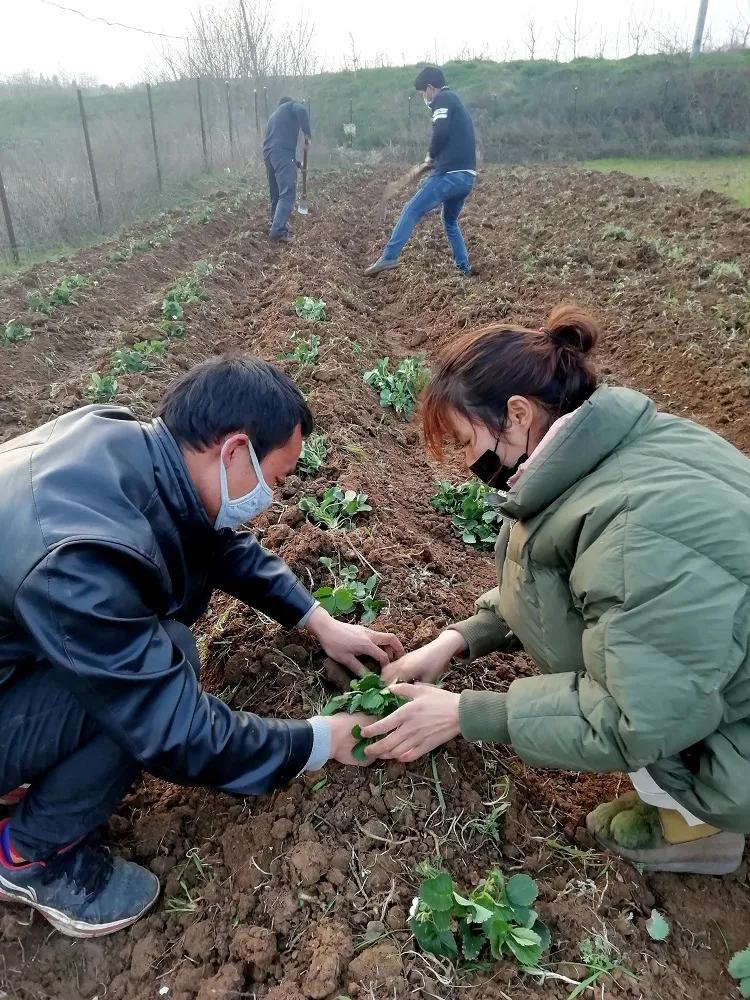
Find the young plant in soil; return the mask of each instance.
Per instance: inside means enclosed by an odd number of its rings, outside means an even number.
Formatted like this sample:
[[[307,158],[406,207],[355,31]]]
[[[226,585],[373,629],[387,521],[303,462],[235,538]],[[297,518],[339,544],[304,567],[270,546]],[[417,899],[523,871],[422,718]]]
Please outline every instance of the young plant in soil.
[[[298,374],[305,368],[313,366],[317,360],[319,356],[321,341],[319,336],[313,334],[308,338],[303,338],[298,330],[292,334],[292,340],[296,346],[292,352],[279,355],[279,360],[293,360],[298,364],[299,368]]]
[[[330,573],[333,579],[333,586],[322,586],[313,592],[313,597],[334,617],[359,612],[361,624],[371,624],[385,605],[384,601],[375,598],[379,578],[374,573],[363,583],[358,580],[359,570],[357,566],[350,565],[334,567],[333,559],[322,556],[319,561]]]
[[[480,550],[487,551],[493,549],[502,520],[500,513],[487,505],[485,499],[490,492],[488,487],[478,482],[469,482],[456,486],[446,481],[440,481],[438,491],[430,503],[436,510],[451,517],[451,525],[454,533],[466,543]]]
[[[14,320],[5,323],[4,329],[0,329],[0,345],[7,346],[23,342],[31,338],[32,333],[30,328]]]
[[[728,969],[729,973],[733,978],[738,980],[738,986],[741,996],[746,998],[750,997],[750,947],[734,954],[728,965]]]
[[[338,486],[333,486],[325,490],[323,497],[319,500],[315,497],[305,497],[300,500],[298,506],[311,522],[330,530],[335,530],[351,525],[353,518],[359,514],[372,510],[371,506],[367,503],[368,495],[349,490],[345,492]]]
[[[575,1000],[591,988],[604,976],[610,976],[615,970],[621,970],[626,975],[633,979],[638,978],[630,970],[624,969],[615,955],[611,944],[604,936],[598,935],[593,938],[587,938],[580,942],[579,949],[582,961],[587,970],[587,975],[569,995],[567,1000]]]
[[[94,372],[85,391],[86,398],[93,403],[99,403],[110,402],[115,398],[118,388],[118,380],[114,375],[110,374],[102,376]]]
[[[363,379],[365,383],[380,393],[380,405],[385,408],[391,407],[408,422],[411,418],[416,406],[417,398],[429,379],[429,372],[422,357],[405,358],[392,374],[389,370],[389,357],[378,361],[375,369],[365,372]]]
[[[410,913],[409,926],[417,942],[423,950],[455,962],[459,957],[459,943],[462,958],[475,963],[487,949],[494,959],[513,958],[522,967],[535,968],[550,942],[549,932],[531,907],[538,895],[537,884],[527,874],[519,873],[506,880],[500,869],[492,869],[484,880],[466,897],[458,894],[451,875],[424,865],[422,871],[426,876],[420,883],[418,896],[414,901]]]
[[[166,341],[150,340],[136,342],[132,348],[125,348],[114,351],[112,357],[112,371],[117,374],[140,372],[147,370],[151,364],[151,360],[155,358],[163,358],[169,349]]]
[[[308,437],[304,442],[298,465],[298,470],[302,475],[311,476],[317,473],[323,466],[328,454],[328,444],[325,436],[316,432]]]
[[[301,319],[320,322],[325,322],[327,319],[326,304],[324,300],[302,295],[295,298],[293,304],[294,312]]]
[[[346,712],[350,714],[362,712],[380,719],[391,714],[398,708],[407,703],[408,699],[397,696],[390,692],[380,676],[374,673],[368,673],[361,678],[351,682],[350,691],[330,699],[323,708],[321,714],[325,716]],[[365,748],[374,740],[362,738],[360,725],[355,725],[352,729],[352,734],[357,741],[352,751],[352,755],[356,760],[366,761]]]

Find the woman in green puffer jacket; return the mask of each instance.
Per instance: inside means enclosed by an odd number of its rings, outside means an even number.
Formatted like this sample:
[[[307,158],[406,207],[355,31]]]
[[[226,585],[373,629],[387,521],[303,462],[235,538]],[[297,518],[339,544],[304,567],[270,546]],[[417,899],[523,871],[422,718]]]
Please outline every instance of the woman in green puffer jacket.
[[[410,761],[453,737],[510,744],[528,764],[580,771],[629,771],[635,791],[590,813],[587,825],[604,846],[650,869],[721,874],[738,868],[750,822],[750,460],[717,435],[690,421],[657,411],[652,401],[635,391],[600,384],[588,355],[600,336],[596,323],[576,308],[558,306],[542,331],[499,325],[458,337],[445,351],[424,395],[423,420],[428,451],[439,458],[445,439],[457,442],[472,473],[501,491],[494,500],[504,519],[496,548],[498,586],[477,601],[476,614],[383,670],[388,681],[408,681],[395,689],[413,700],[388,718],[363,729],[363,735],[384,737],[367,750],[372,756]],[[470,661],[487,654],[522,647],[538,667],[540,675],[515,679],[506,693],[466,690],[460,696],[433,686],[455,655]]]

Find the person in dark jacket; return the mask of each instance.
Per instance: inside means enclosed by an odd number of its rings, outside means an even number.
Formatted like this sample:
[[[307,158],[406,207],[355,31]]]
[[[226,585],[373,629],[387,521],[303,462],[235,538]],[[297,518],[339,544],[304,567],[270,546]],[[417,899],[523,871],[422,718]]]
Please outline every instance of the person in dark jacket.
[[[0,516],[5,542],[0,551],[0,791],[10,792],[18,807],[0,825],[0,899],[32,904],[63,933],[84,938],[110,933],[136,921],[156,900],[160,883],[148,870],[113,857],[87,835],[108,818],[142,770],[178,783],[204,785],[242,796],[270,792],[304,770],[320,769],[329,758],[352,764],[352,719],[346,716],[295,721],[266,719],[230,707],[201,689],[199,658],[190,628],[206,610],[214,588],[230,594],[288,628],[307,628],[332,658],[361,674],[360,654],[385,664],[402,650],[396,637],[335,620],[319,605],[280,559],[263,549],[251,532],[236,530],[272,504],[273,488],[294,470],[313,419],[301,393],[284,373],[264,361],[239,357],[209,359],[169,387],[156,419],[142,424],[126,407],[92,405],[69,413],[0,446]]]
[[[279,242],[290,242],[288,221],[292,212],[296,196],[297,149],[299,133],[304,135],[304,146],[307,150],[311,143],[311,132],[309,116],[304,104],[282,96],[279,106],[268,119],[263,148],[263,153],[269,184],[272,221],[269,239]]]
[[[366,275],[373,276],[398,266],[400,255],[418,222],[431,211],[442,206],[442,219],[456,268],[466,276],[471,273],[467,249],[458,221],[466,201],[473,189],[476,179],[476,145],[474,128],[470,115],[457,95],[447,87],[443,71],[436,67],[425,67],[416,78],[415,87],[432,113],[432,138],[426,161],[416,172],[429,173],[414,196],[405,206],[381,257],[365,271]]]

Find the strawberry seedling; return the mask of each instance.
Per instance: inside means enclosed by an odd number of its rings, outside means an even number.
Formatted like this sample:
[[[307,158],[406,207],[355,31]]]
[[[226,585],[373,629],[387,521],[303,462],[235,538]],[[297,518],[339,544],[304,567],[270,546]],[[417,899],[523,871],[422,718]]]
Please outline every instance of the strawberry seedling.
[[[433,508],[451,517],[451,526],[454,533],[466,543],[484,551],[493,549],[503,516],[498,511],[486,505],[486,498],[490,491],[485,485],[478,482],[469,482],[456,486],[446,481],[440,481],[438,491],[431,501]]]
[[[466,898],[457,892],[450,874],[425,866],[422,870],[426,876],[421,882],[409,916],[409,926],[417,942],[424,951],[455,961],[459,958],[459,946],[464,959],[474,963],[487,948],[494,959],[513,958],[522,968],[535,968],[550,942],[549,932],[531,907],[538,895],[537,884],[527,874],[519,873],[506,880],[500,869],[492,869],[484,880]]]
[[[334,567],[333,560],[327,557],[320,557],[319,562],[328,569],[333,579],[333,585],[320,587],[313,592],[313,597],[334,617],[344,614],[357,613],[358,607],[361,612],[360,621],[364,624],[371,624],[385,605],[384,601],[376,599],[375,594],[378,584],[378,578],[374,573],[363,583],[358,580],[359,570],[357,566],[351,565]]]
[[[56,287],[55,285],[50,294],[50,300],[53,304],[70,305],[78,305],[77,301],[74,297],[74,293],[77,289],[85,287],[89,284],[89,280],[78,273],[63,279]]]
[[[728,967],[729,974],[738,981],[738,986],[741,996],[746,998],[750,997],[750,947],[735,954],[730,961]]]
[[[351,490],[344,492],[339,486],[333,486],[325,490],[323,497],[319,500],[315,497],[305,497],[300,500],[298,505],[300,510],[314,523],[330,530],[335,530],[350,526],[354,517],[360,513],[371,511],[371,507],[367,502],[368,496]]]
[[[365,373],[363,379],[365,383],[380,393],[380,405],[385,408],[391,407],[408,422],[411,418],[416,406],[417,398],[429,379],[429,372],[422,357],[405,358],[399,365],[393,374],[389,370],[389,358],[386,357],[377,362],[376,368]]]
[[[301,474],[311,476],[317,473],[324,465],[328,452],[328,446],[326,437],[318,433],[313,433],[305,440],[298,463],[298,468]]]
[[[361,678],[350,683],[350,691],[331,698],[323,708],[321,714],[327,716],[342,712],[353,713],[362,712],[380,719],[391,714],[409,700],[398,696],[389,691],[379,674],[367,673]],[[374,740],[361,737],[360,725],[355,725],[352,729],[352,734],[358,741],[351,752],[355,760],[366,761],[365,748]]]
[[[95,403],[110,402],[116,395],[118,387],[118,380],[114,375],[110,374],[102,376],[94,372],[91,376],[90,382],[85,391],[85,395],[90,402]]]
[[[306,320],[321,322],[325,322],[327,318],[326,305],[324,300],[302,295],[295,298],[293,305],[294,311],[299,318]]]
[[[4,329],[0,329],[0,344],[4,346],[20,343],[29,339],[32,334],[30,328],[14,320],[5,323]]]
[[[117,374],[140,372],[147,370],[150,366],[152,358],[162,358],[167,354],[168,344],[164,341],[137,341],[132,348],[124,348],[114,351],[112,357],[112,371]]]
[[[314,365],[318,358],[320,350],[321,341],[319,336],[313,334],[308,338],[303,338],[299,332],[295,331],[292,335],[292,340],[295,344],[295,348],[292,352],[280,355],[278,360],[291,360],[296,361],[299,367],[298,373],[307,367]]]
[[[52,313],[54,306],[49,297],[43,294],[39,291],[31,291],[26,294],[25,304],[27,309],[32,312],[37,312],[48,316]]]

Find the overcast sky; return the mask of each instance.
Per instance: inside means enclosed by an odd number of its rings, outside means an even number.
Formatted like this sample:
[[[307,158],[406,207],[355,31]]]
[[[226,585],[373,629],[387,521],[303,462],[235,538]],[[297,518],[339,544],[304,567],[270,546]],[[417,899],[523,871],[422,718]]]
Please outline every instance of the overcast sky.
[[[293,21],[305,10],[315,25],[315,49],[327,69],[342,69],[351,47],[350,32],[360,62],[414,63],[426,59],[441,61],[467,53],[501,59],[526,56],[527,18],[532,17],[536,23],[538,56],[553,56],[556,34],[568,35],[577,0],[532,0],[526,4],[507,0],[379,0],[371,4],[360,0],[273,0],[274,17],[280,22]],[[160,67],[160,44],[183,45],[179,40],[164,42],[139,33],[86,20],[74,13],[59,10],[41,0],[0,0],[2,44],[0,74],[10,75],[28,70],[46,75],[91,76],[103,83],[136,82]],[[584,37],[579,54],[622,57],[633,51],[628,39],[628,21],[646,23],[670,35],[691,39],[699,0],[627,0],[621,3],[598,0],[579,0],[578,6]],[[63,6],[144,29],[176,35],[190,35],[191,11],[199,5],[186,0],[55,0]],[[708,31],[715,42],[727,40],[733,26],[750,20],[750,0],[709,0]],[[562,41],[559,58],[570,58],[570,43]],[[238,0],[215,0],[213,6],[228,7]]]

